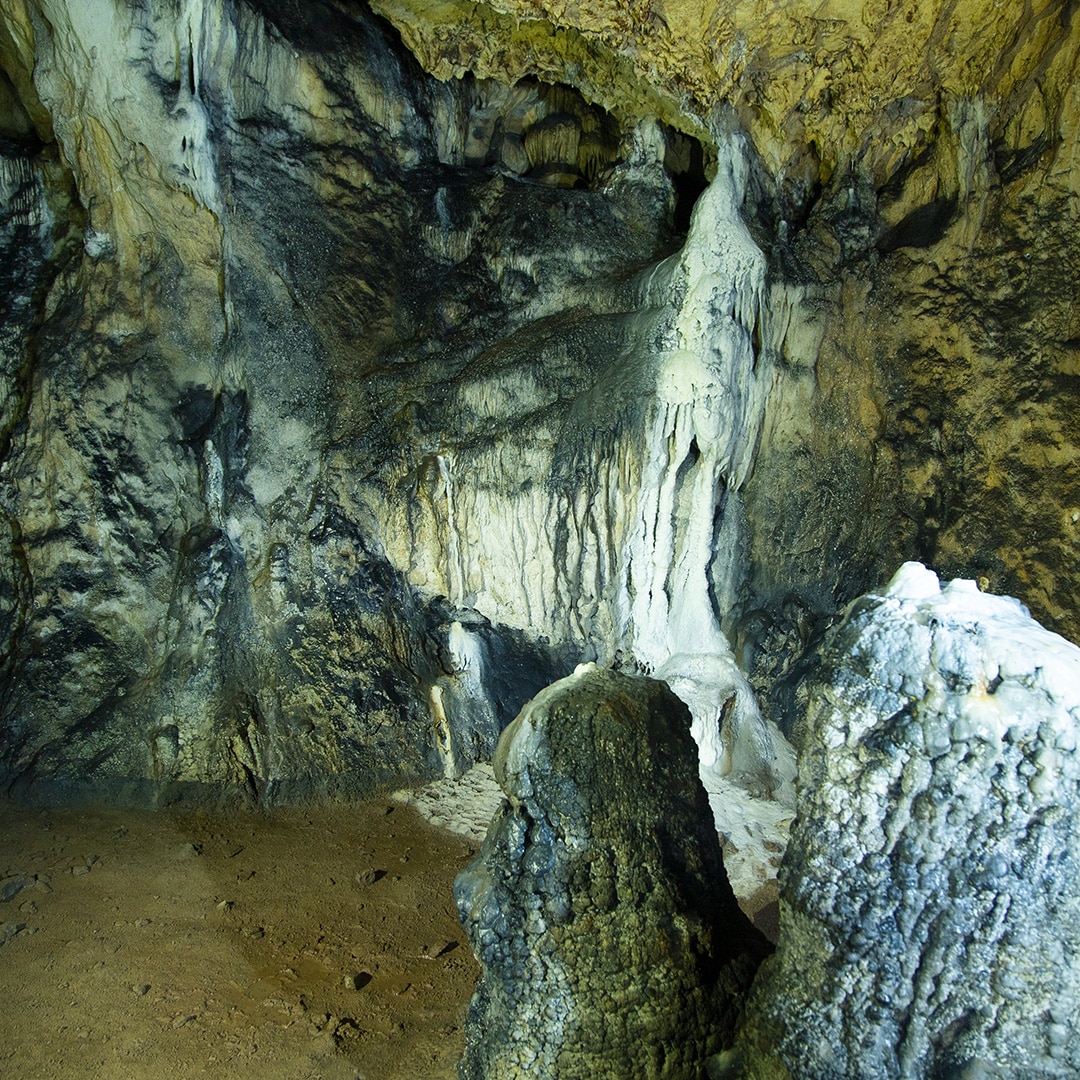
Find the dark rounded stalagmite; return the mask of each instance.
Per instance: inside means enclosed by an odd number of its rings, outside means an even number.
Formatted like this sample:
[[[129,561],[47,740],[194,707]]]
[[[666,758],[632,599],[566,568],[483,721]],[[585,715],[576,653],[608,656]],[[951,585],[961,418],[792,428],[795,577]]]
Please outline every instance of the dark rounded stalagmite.
[[[480,856],[458,876],[454,887],[460,915],[484,971],[469,1013],[460,1075],[466,1080],[552,1077],[699,1078],[705,1058],[731,1043],[746,988],[768,947],[742,914],[726,879],[711,810],[698,775],[697,753],[686,708],[663,683],[586,665],[537,695],[503,734],[495,758],[496,774],[508,800],[494,818]]]

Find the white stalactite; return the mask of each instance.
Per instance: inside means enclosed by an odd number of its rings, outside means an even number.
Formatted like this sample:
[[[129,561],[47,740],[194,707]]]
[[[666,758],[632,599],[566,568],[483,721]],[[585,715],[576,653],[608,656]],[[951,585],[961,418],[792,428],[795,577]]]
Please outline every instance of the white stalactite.
[[[776,737],[761,716],[751,688],[737,666],[719,623],[714,591],[733,596],[737,582],[724,582],[716,590],[708,575],[715,556],[717,512],[725,489],[737,490],[749,474],[768,389],[768,372],[758,371],[754,337],[762,311],[766,263],[739,216],[746,174],[742,146],[733,139],[721,154],[716,178],[698,202],[688,240],[677,264],[669,261],[645,280],[645,291],[653,302],[684,296],[675,319],[676,347],[665,359],[657,375],[657,411],[648,443],[652,456],[643,472],[637,523],[625,551],[625,593],[621,601],[638,662],[667,679],[690,707],[704,771],[708,781],[729,774],[758,794],[778,788]],[[719,731],[722,713],[729,700],[724,734]]]
[[[438,468],[444,491],[446,510],[446,568],[447,596],[451,604],[464,607],[465,600],[464,575],[461,548],[461,539],[457,529],[454,507],[454,488],[450,465],[446,457],[440,454],[436,457]]]

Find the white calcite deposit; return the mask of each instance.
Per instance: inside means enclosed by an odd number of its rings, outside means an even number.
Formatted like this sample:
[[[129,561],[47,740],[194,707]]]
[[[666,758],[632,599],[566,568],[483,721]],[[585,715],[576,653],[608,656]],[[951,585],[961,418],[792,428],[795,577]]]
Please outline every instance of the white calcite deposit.
[[[691,228],[681,251],[645,270],[615,293],[596,292],[587,332],[616,319],[621,352],[594,357],[591,386],[573,385],[571,410],[553,419],[559,377],[569,380],[571,360],[528,351],[541,343],[510,340],[452,389],[455,422],[486,437],[435,456],[404,517],[401,506],[379,505],[389,557],[425,592],[445,595],[453,606],[550,642],[569,655],[664,679],[690,709],[703,777],[725,845],[728,872],[741,899],[753,897],[773,881],[794,809],[794,754],[774,725],[767,722],[720,626],[743,580],[740,489],[749,472],[774,376],[768,334],[785,330],[783,303],[773,313],[765,311],[765,259],[740,218],[746,180],[745,146],[735,137],[723,145],[716,177],[695,205]],[[664,148],[656,125],[641,124],[630,141],[627,160],[610,184],[655,183]],[[475,671],[470,684],[458,677],[454,701],[437,687],[431,703],[436,731],[454,728],[456,714],[487,693]],[[571,274],[578,256],[569,251],[562,272]]]
[[[720,626],[742,578],[738,563],[740,487],[749,473],[773,376],[767,347],[763,349],[765,260],[740,218],[746,169],[743,143],[733,137],[722,149],[716,178],[697,202],[687,242],[679,253],[645,270],[630,284],[594,297],[596,309],[587,333],[611,320],[618,323],[619,354],[593,357],[592,386],[577,386],[570,413],[553,418],[560,362],[570,375],[569,360],[530,354],[528,344],[509,341],[469,378],[453,388],[457,422],[480,433],[499,433],[434,457],[435,466],[408,509],[380,504],[388,555],[422,591],[448,596],[452,604],[602,662],[664,677],[691,709],[703,768],[765,797],[779,789],[777,731],[765,722]],[[656,125],[642,124],[629,145],[630,158],[610,183],[638,184],[656,171],[664,148]],[[491,365],[513,359],[496,373]]]
[[[971,581],[954,581],[942,588],[932,571],[908,562],[883,593],[857,600],[826,643],[822,671],[812,689],[800,756],[798,814],[780,877],[781,918],[778,951],[759,977],[744,1049],[748,1076],[893,1080],[940,1076],[1054,1078],[1075,1077],[1080,1054],[1080,855],[1074,842],[1080,822],[1080,649],[1038,625],[1017,600],[984,594]]]

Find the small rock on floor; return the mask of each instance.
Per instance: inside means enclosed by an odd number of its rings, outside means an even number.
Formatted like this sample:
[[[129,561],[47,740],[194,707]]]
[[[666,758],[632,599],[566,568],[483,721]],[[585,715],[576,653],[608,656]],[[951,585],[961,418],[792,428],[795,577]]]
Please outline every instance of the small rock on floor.
[[[0,881],[0,902],[6,902],[11,900],[22,890],[33,886],[35,878],[26,874],[16,874],[7,877]]]
[[[24,923],[6,922],[0,925],[0,946],[5,944],[22,931],[25,927]]]

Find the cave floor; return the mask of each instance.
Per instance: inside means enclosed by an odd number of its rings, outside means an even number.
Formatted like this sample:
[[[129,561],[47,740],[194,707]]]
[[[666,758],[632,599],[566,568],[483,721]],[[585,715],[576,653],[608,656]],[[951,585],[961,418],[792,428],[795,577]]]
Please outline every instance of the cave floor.
[[[7,1077],[182,1080],[199,1077],[272,1080],[383,1080],[454,1077],[463,1042],[464,1014],[479,972],[461,929],[450,893],[453,877],[475,852],[472,842],[428,824],[415,809],[387,797],[370,801],[277,812],[133,811],[110,809],[35,811],[0,801],[0,958],[0,1075]]]

